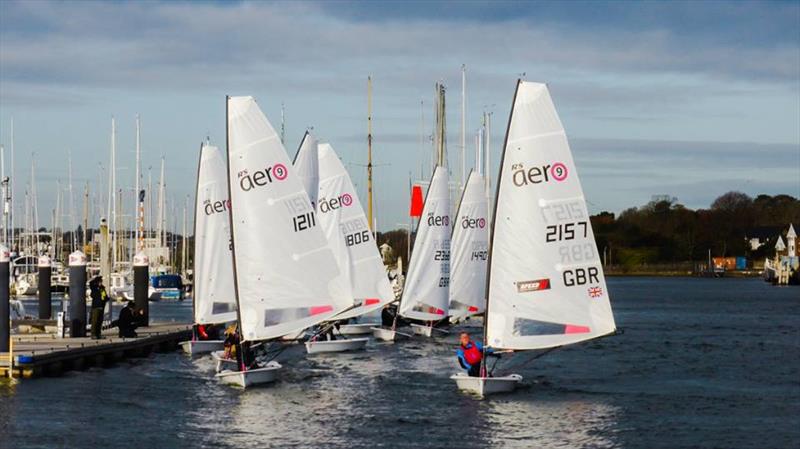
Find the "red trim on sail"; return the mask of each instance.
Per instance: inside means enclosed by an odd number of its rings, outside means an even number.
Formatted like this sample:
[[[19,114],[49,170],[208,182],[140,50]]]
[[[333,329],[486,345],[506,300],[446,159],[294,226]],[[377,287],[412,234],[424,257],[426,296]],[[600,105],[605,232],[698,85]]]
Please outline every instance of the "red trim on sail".
[[[312,316],[324,313],[333,311],[333,307],[329,305],[324,305],[326,306],[315,306],[310,308],[310,315]]]
[[[367,306],[376,304],[380,303],[380,299],[370,298],[364,300],[363,306]]]
[[[438,315],[443,315],[445,314],[444,310],[433,307],[429,307],[428,313],[430,313]]]
[[[564,333],[567,334],[588,333],[590,332],[590,328],[585,326],[573,325],[566,324],[565,327]]]
[[[468,308],[468,312],[478,312],[478,307],[474,306],[469,306]]]

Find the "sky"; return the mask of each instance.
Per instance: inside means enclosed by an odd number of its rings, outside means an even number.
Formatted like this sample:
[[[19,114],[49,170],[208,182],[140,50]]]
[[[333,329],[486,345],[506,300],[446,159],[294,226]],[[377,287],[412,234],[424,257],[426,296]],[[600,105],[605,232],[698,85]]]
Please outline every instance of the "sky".
[[[533,1],[453,2],[390,1],[372,2],[93,2],[1,1],[0,6],[0,141],[5,147],[5,175],[10,175],[11,122],[13,117],[15,198],[19,225],[34,160],[40,226],[50,226],[59,180],[66,193],[71,159],[74,203],[79,207],[86,183],[91,190],[93,223],[103,213],[109,162],[111,118],[117,120],[118,184],[133,192],[135,116],[141,115],[143,183],[157,183],[161,157],[165,158],[170,224],[180,230],[184,205],[193,194],[199,143],[208,136],[216,144],[224,141],[224,95],[253,95],[274,126],[279,129],[284,104],[287,152],[293,156],[306,128],[335,147],[362,193],[366,188],[367,76],[373,78],[373,124],[377,228],[386,231],[408,221],[408,180],[428,177],[431,146],[424,137],[432,132],[434,83],[447,85],[448,155],[454,180],[460,178],[461,65],[466,65],[466,167],[473,168],[474,138],[483,111],[492,113],[491,175],[495,178],[516,78],[547,83],[567,133],[591,212],[618,211],[647,203],[653,195],[670,195],[691,208],[708,207],[715,197],[730,190],[800,196],[800,2],[537,2]]]

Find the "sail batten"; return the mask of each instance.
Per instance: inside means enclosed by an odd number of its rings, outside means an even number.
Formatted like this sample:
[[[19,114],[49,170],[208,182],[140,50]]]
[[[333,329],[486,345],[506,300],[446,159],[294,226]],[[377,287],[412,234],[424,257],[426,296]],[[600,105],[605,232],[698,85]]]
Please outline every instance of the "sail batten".
[[[298,175],[292,171],[292,164],[274,129],[251,97],[232,97],[228,99],[229,178],[235,275],[243,341],[266,340],[297,332],[326,320],[352,305],[350,288],[318,223],[314,209]]]
[[[616,330],[605,281],[583,193],[566,136],[546,86],[542,84],[519,81],[510,118],[500,171],[491,248],[488,288],[487,344],[492,347],[518,350],[547,348],[575,343],[608,334]]]

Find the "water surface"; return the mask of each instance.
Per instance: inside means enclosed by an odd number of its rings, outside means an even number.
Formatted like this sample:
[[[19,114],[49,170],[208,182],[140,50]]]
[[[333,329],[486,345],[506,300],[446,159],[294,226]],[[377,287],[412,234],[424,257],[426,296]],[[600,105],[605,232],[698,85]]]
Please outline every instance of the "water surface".
[[[281,381],[271,387],[242,391],[220,386],[212,378],[213,367],[209,358],[189,359],[175,352],[122,363],[111,369],[92,369],[59,377],[0,384],[0,448],[106,447],[120,446],[148,448],[195,447],[233,448],[252,447],[406,447],[435,448],[532,447],[731,448],[798,447],[800,435],[800,288],[774,287],[755,279],[609,278],[608,282],[618,326],[625,330],[622,335],[560,349],[526,365],[528,354],[519,354],[501,363],[524,376],[524,386],[514,394],[480,400],[458,393],[448,376],[458,369],[453,354],[455,337],[442,341],[418,340],[393,344],[372,342],[365,353],[305,357],[300,346],[283,353],[286,368]],[[191,302],[151,304],[153,320],[189,319]]]

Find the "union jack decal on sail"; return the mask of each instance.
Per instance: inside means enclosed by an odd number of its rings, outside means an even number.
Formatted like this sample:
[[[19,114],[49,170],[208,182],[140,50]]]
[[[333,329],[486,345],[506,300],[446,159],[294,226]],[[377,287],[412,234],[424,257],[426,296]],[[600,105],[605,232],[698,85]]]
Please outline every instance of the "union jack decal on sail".
[[[602,288],[598,287],[591,287],[588,289],[588,293],[591,298],[595,298],[599,297],[603,295],[603,291]]]

